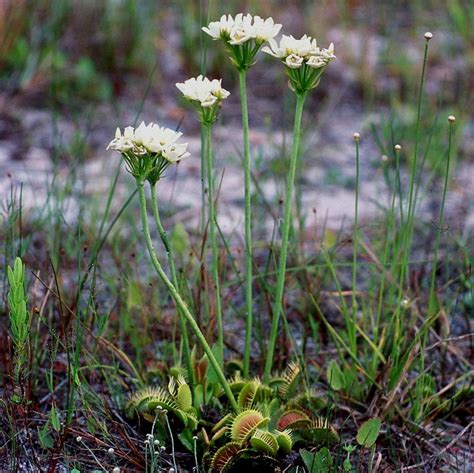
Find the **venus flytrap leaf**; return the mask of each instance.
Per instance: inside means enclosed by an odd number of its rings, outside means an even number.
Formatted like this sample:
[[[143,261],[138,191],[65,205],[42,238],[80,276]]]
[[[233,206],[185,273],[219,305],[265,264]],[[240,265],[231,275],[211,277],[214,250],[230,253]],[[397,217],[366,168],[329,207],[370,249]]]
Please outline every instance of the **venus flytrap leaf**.
[[[370,419],[363,423],[358,430],[357,435],[357,440],[358,444],[367,448],[368,448],[375,444],[376,441],[380,432],[381,424],[381,420],[376,417],[371,419]]]

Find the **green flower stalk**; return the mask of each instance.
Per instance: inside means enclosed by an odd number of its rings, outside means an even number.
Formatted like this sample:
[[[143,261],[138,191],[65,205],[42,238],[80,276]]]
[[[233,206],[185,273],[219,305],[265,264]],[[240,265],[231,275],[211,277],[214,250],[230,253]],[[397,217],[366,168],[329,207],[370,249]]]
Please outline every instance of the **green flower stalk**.
[[[283,299],[290,226],[291,226],[291,206],[294,183],[298,163],[301,132],[301,126],[304,104],[309,91],[317,86],[326,67],[335,58],[333,43],[326,49],[322,49],[317,46],[316,40],[305,35],[300,39],[296,39],[291,36],[283,36],[279,46],[274,40],[270,40],[270,47],[264,47],[263,51],[280,59],[284,65],[289,81],[289,88],[296,93],[296,106],[293,133],[293,141],[285,199],[281,248],[278,267],[276,293],[272,316],[272,322],[264,373],[264,381],[268,383],[272,369],[280,315],[283,307]]]
[[[178,289],[179,285],[174,258],[174,253],[166,231],[161,221],[156,190],[156,183],[150,182],[152,212],[155,220],[156,226],[158,231],[167,255],[169,269],[173,285]],[[178,308],[179,321],[180,325],[182,343],[186,368],[189,382],[193,384],[194,375],[192,362],[191,351],[185,318],[182,313],[182,311]]]
[[[253,300],[252,289],[253,273],[252,269],[253,255],[251,201],[251,174],[248,112],[246,78],[248,69],[254,64],[256,55],[264,43],[276,36],[281,28],[281,24],[275,24],[272,18],[263,19],[258,16],[253,17],[249,14],[245,15],[239,13],[234,18],[230,15],[223,15],[219,21],[212,22],[202,30],[216,40],[222,40],[229,55],[231,61],[238,71],[239,75],[239,85],[241,104],[244,153],[244,194],[245,246],[245,317],[246,321],[244,355],[243,360],[243,374],[246,378],[249,374],[253,321]]]
[[[198,77],[189,79],[183,83],[176,83],[177,87],[196,110],[203,127],[203,134],[204,140],[203,145],[205,157],[208,193],[209,232],[212,258],[212,271],[214,287],[214,294],[216,310],[217,330],[217,343],[220,359],[224,361],[224,337],[223,322],[218,261],[219,253],[217,239],[217,225],[213,179],[212,172],[213,168],[212,161],[212,127],[218,117],[218,113],[222,101],[231,94],[221,86],[221,80],[210,80],[199,75]]]
[[[179,293],[178,289],[169,278],[163,269],[156,255],[150,233],[144,184],[147,180],[153,187],[161,177],[163,172],[169,165],[189,156],[187,152],[187,144],[180,144],[176,143],[182,134],[169,129],[153,124],[147,126],[143,123],[136,129],[127,126],[123,135],[118,128],[115,139],[107,147],[121,152],[128,170],[135,178],[139,197],[142,226],[147,248],[153,267],[177,305],[178,311],[190,326],[212,365],[233,410],[238,411],[237,403],[227,382],[221,367],[187,305]]]
[[[453,131],[454,123],[456,119],[454,115],[448,116],[449,127],[448,150],[446,164],[441,202],[434,247],[434,253],[429,294],[429,299],[428,316],[434,316],[437,311],[436,282],[436,276],[438,261],[439,248],[442,230],[444,223],[444,215],[447,191],[448,187],[450,169]]]
[[[191,155],[187,152],[187,144],[176,143],[183,133],[159,126],[153,123],[146,125],[143,121],[137,128],[127,127],[122,135],[120,128],[116,130],[115,138],[107,148],[117,150],[121,153],[128,170],[136,179],[149,181],[152,194],[152,207],[156,225],[167,254],[170,271],[174,285],[177,287],[177,279],[173,255],[166,232],[162,225],[157,204],[156,189],[157,183],[168,166]],[[191,353],[185,319],[178,309],[178,312],[185,362],[190,382],[193,378],[191,358]]]

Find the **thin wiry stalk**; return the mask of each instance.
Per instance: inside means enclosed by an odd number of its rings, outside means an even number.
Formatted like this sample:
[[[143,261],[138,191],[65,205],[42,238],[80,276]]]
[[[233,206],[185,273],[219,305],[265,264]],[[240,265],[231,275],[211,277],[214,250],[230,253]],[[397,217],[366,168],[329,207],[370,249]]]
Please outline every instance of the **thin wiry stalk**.
[[[421,108],[428,52],[428,39],[425,44],[422,69],[420,81],[417,110],[417,115],[414,152],[410,176],[410,181],[407,216],[406,225],[404,233],[403,246],[403,264],[401,268],[400,281],[402,289],[403,287],[403,280],[407,276],[410,253],[413,229],[413,223],[415,207],[415,202],[414,198],[416,178],[417,174],[418,153],[420,137]],[[402,290],[399,296],[400,301],[403,293]]]
[[[151,193],[151,200],[152,210],[157,229],[166,251],[172,281],[175,287],[179,288],[174,256],[174,252],[168,237],[168,235],[161,221],[156,190],[156,184],[150,185]],[[183,344],[184,359],[188,375],[188,379],[191,384],[193,383],[193,370],[189,340],[187,331],[186,320],[180,309],[178,307],[178,314],[181,332],[181,336]]]
[[[206,125],[205,128],[206,169],[207,173],[208,197],[209,229],[209,234],[211,247],[212,265],[212,273],[214,288],[214,295],[216,311],[217,331],[217,343],[220,359],[223,363],[224,357],[224,343],[222,313],[220,289],[219,266],[219,258],[216,229],[216,216],[213,186],[212,169],[212,125]]]
[[[354,137],[356,152],[356,167],[355,212],[353,232],[353,249],[352,272],[352,306],[351,304],[352,312],[352,322],[348,329],[349,340],[354,354],[356,351],[356,337],[355,330],[356,318],[357,302],[356,298],[357,268],[358,242],[358,220],[359,202],[360,180],[359,143],[359,137],[357,133]]]
[[[302,93],[297,95],[294,123],[292,152],[285,199],[281,249],[279,263],[277,281],[276,296],[273,309],[271,330],[270,335],[264,373],[264,382],[268,382],[270,377],[273,365],[273,359],[278,330],[279,319],[282,309],[285,277],[286,273],[286,264],[291,218],[291,207],[295,176],[298,162],[301,133],[301,124],[304,105],[307,94]]]
[[[250,159],[249,128],[246,83],[246,71],[243,70],[239,72],[239,81],[241,102],[242,114],[243,142],[244,142],[244,181],[245,235],[245,301],[246,323],[245,343],[243,365],[243,374],[246,378],[249,374],[250,356],[252,335],[253,317],[252,276],[252,267],[253,255],[251,225],[251,182]]]
[[[429,40],[427,39],[425,44],[422,69],[420,81],[417,110],[417,115],[414,152],[410,176],[408,207],[405,223],[402,228],[402,248],[401,263],[399,277],[399,290],[396,303],[395,313],[393,319],[395,325],[394,340],[392,354],[395,355],[398,348],[398,339],[400,335],[400,314],[403,305],[402,302],[404,295],[404,282],[409,270],[409,261],[411,253],[411,248],[414,220],[415,202],[414,197],[417,172],[418,154],[420,136],[421,108],[428,53],[428,46]]]
[[[453,121],[450,120],[449,128],[448,149],[446,164],[446,169],[444,179],[443,190],[441,204],[434,248],[434,255],[432,265],[431,281],[429,295],[429,314],[433,315],[435,300],[436,275],[439,251],[440,240],[444,222],[444,214],[446,198],[447,193],[451,158],[451,157],[453,126]]]
[[[165,285],[176,304],[182,312],[202,347],[215,371],[221,385],[228,399],[231,406],[234,411],[238,411],[238,406],[230,387],[226,380],[220,365],[186,304],[175,287],[166,274],[157,258],[151,237],[148,221],[146,199],[143,183],[137,180],[137,184],[140,206],[143,232],[148,252],[153,266],[158,275]]]

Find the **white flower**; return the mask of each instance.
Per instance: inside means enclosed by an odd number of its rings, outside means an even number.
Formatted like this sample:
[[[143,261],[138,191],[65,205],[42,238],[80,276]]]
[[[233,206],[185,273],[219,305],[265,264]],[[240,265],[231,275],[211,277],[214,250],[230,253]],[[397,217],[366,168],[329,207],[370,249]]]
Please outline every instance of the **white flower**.
[[[273,38],[279,33],[282,25],[274,23],[273,18],[262,19],[261,17],[248,14],[244,16],[241,12],[233,18],[232,15],[223,15],[219,21],[212,22],[207,26],[201,29],[214,39],[223,39],[228,40],[230,45],[240,45],[254,38],[257,42],[261,43]]]
[[[109,150],[109,149],[116,150],[122,152],[128,151],[134,148],[134,144],[130,136],[130,132],[128,129],[132,127],[127,127],[124,132],[123,136],[119,128],[117,128],[115,133],[115,137],[109,144],[106,149]],[[133,130],[132,133],[133,135]]]
[[[222,15],[219,21],[212,22],[206,27],[202,27],[202,30],[215,39],[220,39],[222,35],[229,35],[232,27],[234,26],[234,20],[231,15],[225,16],[227,15]]]
[[[187,148],[188,144],[186,143],[184,144],[178,144],[172,145],[166,148],[163,152],[163,157],[169,162],[173,163],[190,156],[190,152],[187,152]]]
[[[297,39],[292,36],[283,35],[279,44],[273,39],[269,40],[270,46],[264,47],[262,51],[281,59],[283,59],[293,54],[306,58],[312,50],[316,49],[316,41],[305,35],[301,38]]]
[[[270,17],[264,20],[258,16],[255,16],[254,19],[253,30],[254,28],[254,36],[257,41],[262,42],[268,41],[273,38],[277,36],[281,29],[283,25],[274,23],[274,19]]]
[[[327,49],[318,47],[316,39],[310,37],[305,35],[299,39],[289,36],[283,35],[279,44],[273,39],[269,40],[270,46],[264,47],[262,51],[280,59],[290,68],[298,68],[301,64],[297,58],[300,58],[305,61],[307,65],[313,68],[319,68],[324,66],[337,57],[334,54],[334,45],[332,42]]]
[[[221,80],[214,79],[212,81],[200,75],[196,78],[187,79],[184,83],[177,83],[176,86],[188,100],[199,102],[202,107],[211,107],[220,101],[226,98],[230,95],[230,92],[222,88]]]
[[[251,28],[244,28],[241,24],[233,27],[230,33],[230,38],[229,43],[233,45],[240,45],[248,41],[253,38]]]
[[[142,155],[148,152],[160,154],[167,160],[173,163],[190,155],[187,151],[188,143],[175,143],[182,136],[182,132],[177,132],[171,129],[157,125],[152,122],[147,125],[142,121],[136,129],[130,126],[125,128],[123,135],[118,127],[114,138],[106,148],[119,151],[120,153],[131,151],[136,155]]]
[[[330,61],[336,59],[336,57],[334,54],[334,45],[332,42],[327,49],[323,48],[316,48],[311,54],[309,58],[306,63],[309,67],[318,68],[326,66]]]
[[[285,63],[288,67],[293,68],[298,68],[302,66],[304,60],[303,57],[299,56],[295,54],[292,54],[285,58]]]

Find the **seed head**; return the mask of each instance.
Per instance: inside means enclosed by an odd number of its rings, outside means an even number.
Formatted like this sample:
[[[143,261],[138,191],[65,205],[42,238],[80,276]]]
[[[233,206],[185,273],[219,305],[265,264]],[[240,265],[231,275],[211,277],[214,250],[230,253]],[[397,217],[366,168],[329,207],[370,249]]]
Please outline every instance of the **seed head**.
[[[112,471],[112,473],[120,473],[120,468],[118,467],[114,467]]]
[[[384,155],[381,156],[381,160],[384,162],[387,162],[389,160],[388,156],[384,154]]]
[[[424,36],[426,40],[426,41],[430,41],[432,39],[433,35],[431,32],[426,32],[424,35]]]
[[[113,456],[115,452],[114,448],[109,448],[108,450],[108,454],[111,456]]]
[[[400,144],[396,144],[394,147],[395,151],[401,151],[402,148]]]
[[[456,119],[457,118],[453,115],[451,115],[448,117],[448,121],[451,123],[454,123]]]
[[[81,436],[77,436],[76,438],[76,442],[80,443],[81,441],[82,443],[83,438]]]
[[[356,131],[353,135],[354,141],[359,142],[360,140],[360,134],[357,132]]]

